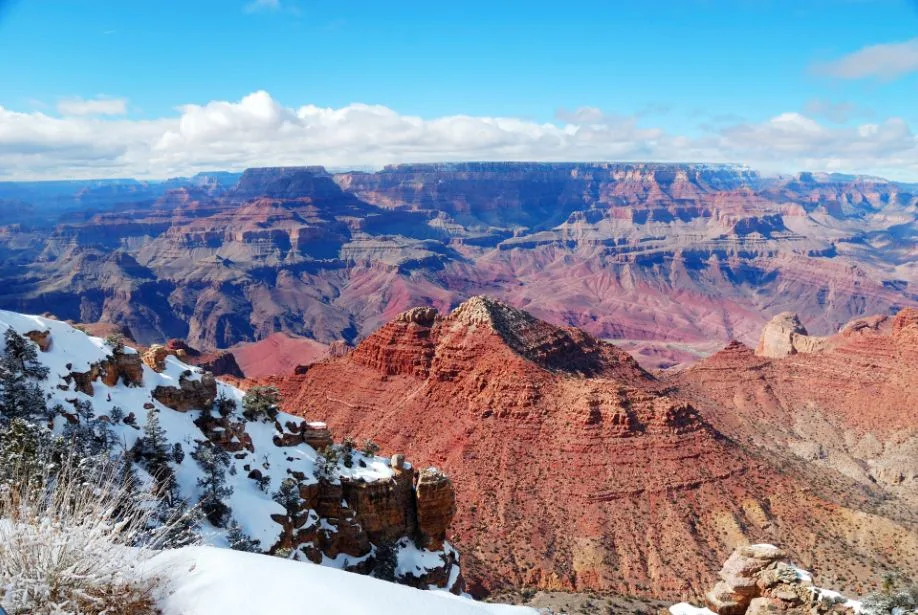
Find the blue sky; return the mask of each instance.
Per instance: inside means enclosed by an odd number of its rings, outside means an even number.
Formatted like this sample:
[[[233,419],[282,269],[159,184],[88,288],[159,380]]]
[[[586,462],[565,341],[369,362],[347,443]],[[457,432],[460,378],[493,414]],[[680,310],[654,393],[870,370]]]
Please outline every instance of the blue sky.
[[[354,103],[383,106],[397,114],[430,121],[457,116],[512,118],[526,124],[583,124],[585,119],[618,129],[563,147],[524,148],[467,143],[455,151],[392,146],[384,137],[371,144],[372,155],[348,141],[329,153],[297,132],[305,152],[337,164],[377,164],[417,159],[516,156],[546,159],[583,153],[610,159],[617,154],[662,159],[692,154],[770,167],[789,156],[767,150],[766,140],[749,153],[714,141],[754,134],[772,119],[796,113],[828,132],[814,135],[816,150],[797,152],[792,161],[807,167],[918,176],[918,163],[907,164],[918,120],[918,59],[918,3],[909,0],[659,0],[652,2],[584,1],[575,3],[466,0],[461,3],[408,1],[202,0],[139,2],[88,0],[13,0],[0,15],[0,108],[19,123],[35,121],[40,143],[50,148],[56,131],[67,136],[68,148],[107,121],[110,129],[129,126],[153,148],[165,146],[139,124],[160,121],[163,134],[175,128],[186,104],[238,103],[251,93],[266,92],[278,121],[306,105],[341,110]],[[22,176],[125,172],[152,176],[201,166],[189,157],[171,156],[168,164],[142,157],[138,143],[114,143],[105,151],[86,151],[87,160],[35,160],[26,135],[13,138],[0,129],[0,151],[17,155],[5,162]],[[897,158],[887,161],[864,150],[832,159],[827,140],[843,141],[844,131],[891,122],[888,139],[896,138]],[[258,163],[259,152],[207,151],[184,136],[170,140],[227,167]],[[240,118],[232,125],[251,136],[251,124]],[[97,99],[108,102],[94,108],[76,105]],[[606,150],[595,145],[598,138],[611,139]],[[357,133],[367,129],[367,123],[350,124]],[[91,156],[102,156],[100,166],[88,164]],[[879,45],[874,55],[856,55]],[[49,121],[74,116],[70,124]],[[297,158],[295,142],[287,155]]]

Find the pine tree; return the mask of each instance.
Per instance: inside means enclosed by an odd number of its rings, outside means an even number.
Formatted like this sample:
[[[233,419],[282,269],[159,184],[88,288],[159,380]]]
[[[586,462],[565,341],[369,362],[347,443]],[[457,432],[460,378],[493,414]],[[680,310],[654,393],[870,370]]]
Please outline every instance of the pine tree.
[[[276,417],[279,411],[280,394],[276,387],[264,386],[257,386],[249,390],[243,398],[243,415],[246,419],[251,421],[260,420],[268,420],[273,421]]]
[[[243,532],[237,521],[234,518],[230,523],[228,530],[227,537],[230,548],[235,550],[247,552],[260,553],[261,540],[253,539]]]
[[[395,582],[398,564],[397,551],[395,544],[391,542],[382,542],[376,546],[373,568],[371,574],[376,578],[387,581]]]
[[[346,436],[343,440],[341,446],[341,455],[342,461],[345,467],[350,468],[353,466],[353,455],[356,448],[356,444],[354,440],[351,436]]]
[[[5,428],[0,428],[0,480],[5,481],[14,479],[28,481],[39,478],[46,474],[45,470],[50,467],[59,467],[65,454],[65,445],[62,438],[54,435],[47,427],[17,418],[12,420]]]
[[[272,495],[272,499],[279,504],[284,507],[289,517],[293,518],[299,513],[302,502],[299,492],[299,487],[298,482],[291,478],[287,478],[282,481],[278,490]]]
[[[339,450],[336,446],[332,445],[322,450],[316,459],[314,470],[315,477],[321,480],[334,480],[338,475]]]
[[[197,483],[203,492],[200,502],[201,509],[209,521],[216,527],[225,527],[231,513],[231,508],[222,501],[234,492],[226,483],[226,469],[230,462],[229,453],[207,441],[200,442],[191,456],[197,461],[203,472]]]
[[[225,395],[222,391],[214,403],[214,406],[218,413],[222,417],[226,417],[236,410],[237,405],[235,400]]]
[[[37,380],[46,380],[50,370],[38,361],[38,356],[35,343],[20,335],[13,328],[8,328],[5,334],[5,344],[3,362],[8,369],[22,373],[25,377]]]
[[[159,420],[158,411],[153,410],[147,413],[146,421],[143,428],[143,437],[139,440],[135,453],[146,469],[156,479],[158,496],[171,502],[175,496],[175,491],[177,487],[174,473],[169,463],[173,458],[174,452],[170,447],[165,429],[161,425]]]
[[[0,418],[7,420],[15,418],[33,418],[44,416],[47,412],[46,400],[42,391],[36,380],[41,381],[47,378],[49,370],[38,362],[36,346],[10,328],[5,333],[4,351],[0,359]]]

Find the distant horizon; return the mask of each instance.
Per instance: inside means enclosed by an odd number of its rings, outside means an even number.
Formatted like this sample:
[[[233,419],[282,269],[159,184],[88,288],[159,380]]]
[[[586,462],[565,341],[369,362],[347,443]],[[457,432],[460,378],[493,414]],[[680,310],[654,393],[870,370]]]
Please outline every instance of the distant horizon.
[[[798,177],[807,174],[817,177],[837,177],[886,181],[892,183],[909,185],[918,184],[918,179],[897,179],[875,174],[801,169],[793,172],[765,172],[748,164],[731,162],[667,161],[620,160],[476,160],[412,162],[392,163],[375,167],[357,165],[351,166],[334,166],[319,164],[254,165],[235,169],[215,168],[175,175],[157,177],[129,176],[54,177],[35,179],[22,179],[0,176],[0,184],[108,182],[112,183],[134,181],[139,182],[158,183],[217,174],[241,175],[247,171],[261,169],[299,169],[320,168],[331,175],[351,173],[380,173],[389,168],[489,164],[524,165],[593,165],[698,167],[719,168],[751,172],[764,179],[778,179]]]

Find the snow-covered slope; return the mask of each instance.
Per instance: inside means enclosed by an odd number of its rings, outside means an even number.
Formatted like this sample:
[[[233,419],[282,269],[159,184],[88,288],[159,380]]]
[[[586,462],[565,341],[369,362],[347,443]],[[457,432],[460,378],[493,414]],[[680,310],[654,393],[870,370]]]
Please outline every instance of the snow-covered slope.
[[[282,613],[287,615],[308,614],[337,615],[536,615],[536,611],[530,608],[480,603],[440,591],[423,591],[325,567],[299,564],[280,559],[206,547],[192,547],[162,552],[149,562],[147,571],[162,580],[160,607],[165,615],[230,615]]]
[[[155,412],[166,436],[169,452],[179,445],[183,453],[169,459],[180,497],[193,507],[201,500],[204,472],[192,453],[202,445],[224,447],[227,454],[225,503],[231,510],[231,518],[250,538],[260,541],[260,550],[289,553],[291,559],[307,559],[330,566],[368,572],[372,567],[380,536],[384,536],[395,552],[396,574],[400,580],[422,587],[433,585],[458,589],[458,553],[441,540],[415,542],[417,523],[411,517],[416,501],[399,508],[404,499],[414,497],[411,466],[392,467],[389,459],[354,451],[350,468],[341,459],[330,474],[316,467],[325,461],[313,447],[305,443],[303,419],[281,413],[273,420],[248,420],[242,415],[244,392],[217,381],[215,395],[235,402],[235,409],[223,417],[213,408],[171,409],[158,400],[165,396],[153,394],[158,388],[179,395],[209,376],[169,355],[161,372],[141,363],[132,348],[120,351],[141,378],[133,383],[122,377],[109,386],[104,376],[113,359],[113,346],[57,320],[0,311],[0,337],[10,327],[23,336],[32,332],[50,335],[37,359],[50,370],[48,379],[40,382],[49,406],[63,408],[50,419],[54,432],[62,434],[68,424],[80,419],[72,412],[76,402],[91,402],[94,419],[101,419],[111,429],[112,455],[129,452],[143,435],[148,415]],[[302,510],[293,515],[273,497],[284,481],[295,481],[295,494],[302,498]],[[204,519],[199,530],[205,544],[227,547],[227,527],[218,527]],[[140,480],[153,481],[140,463],[135,465]],[[382,501],[383,510],[357,510],[357,503],[366,507]],[[374,527],[364,527],[362,514],[374,516]],[[374,489],[374,497],[357,498],[361,489]],[[379,517],[396,519],[392,527],[380,526]],[[82,374],[91,376],[91,387],[78,385]],[[203,415],[213,417],[205,434]]]

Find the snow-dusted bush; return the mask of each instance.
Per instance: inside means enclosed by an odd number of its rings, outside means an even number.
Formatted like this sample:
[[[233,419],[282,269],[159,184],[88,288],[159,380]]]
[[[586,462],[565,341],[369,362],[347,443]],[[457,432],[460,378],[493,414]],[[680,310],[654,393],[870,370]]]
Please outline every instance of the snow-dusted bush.
[[[142,615],[156,613],[152,595],[156,580],[140,575],[139,567],[161,544],[168,528],[151,530],[155,507],[148,506],[120,481],[117,465],[94,469],[92,481],[86,481],[87,472],[74,463],[67,463],[55,471],[46,470],[38,479],[27,471],[0,482],[0,602],[11,615]]]
[[[251,421],[262,420],[273,421],[277,416],[279,412],[280,396],[278,389],[272,386],[257,386],[250,389],[245,395],[243,399],[243,414],[246,419]]]
[[[870,594],[862,601],[862,612],[868,615],[905,615],[918,612],[918,585],[913,584],[902,588],[896,589],[890,586],[883,591]]]

